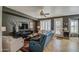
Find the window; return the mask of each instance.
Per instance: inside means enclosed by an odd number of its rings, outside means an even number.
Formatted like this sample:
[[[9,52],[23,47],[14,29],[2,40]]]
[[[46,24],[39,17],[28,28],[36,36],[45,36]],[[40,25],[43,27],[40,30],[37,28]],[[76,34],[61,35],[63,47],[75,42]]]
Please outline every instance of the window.
[[[30,28],[33,29],[33,22],[30,22]]]
[[[51,29],[51,20],[43,20],[41,21],[40,22],[41,30],[45,30],[50,31]]]

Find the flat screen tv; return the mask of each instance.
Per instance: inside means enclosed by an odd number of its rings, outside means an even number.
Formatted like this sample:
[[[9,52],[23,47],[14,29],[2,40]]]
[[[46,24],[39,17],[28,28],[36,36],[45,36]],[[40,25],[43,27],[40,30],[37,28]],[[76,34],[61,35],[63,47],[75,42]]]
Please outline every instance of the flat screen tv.
[[[28,29],[28,24],[24,24],[23,22],[22,26],[19,26],[19,29]]]

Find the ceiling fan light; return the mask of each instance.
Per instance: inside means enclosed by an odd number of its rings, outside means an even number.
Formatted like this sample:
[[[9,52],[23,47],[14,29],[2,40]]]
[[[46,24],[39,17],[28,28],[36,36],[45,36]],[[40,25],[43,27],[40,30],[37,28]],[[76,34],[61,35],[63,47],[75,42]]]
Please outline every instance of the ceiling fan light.
[[[40,15],[44,15],[44,13],[42,9],[40,12]]]

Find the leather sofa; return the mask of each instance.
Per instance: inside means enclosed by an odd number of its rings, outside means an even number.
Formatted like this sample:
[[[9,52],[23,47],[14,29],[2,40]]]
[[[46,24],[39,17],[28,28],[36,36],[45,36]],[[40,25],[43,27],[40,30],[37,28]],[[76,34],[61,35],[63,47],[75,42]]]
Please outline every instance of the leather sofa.
[[[47,45],[50,41],[52,38],[52,36],[55,34],[51,31],[47,31],[49,32],[43,33],[47,36],[44,46],[44,48],[48,46]]]
[[[39,41],[30,41],[29,46],[30,50],[33,52],[42,52],[43,50],[47,45],[50,41],[53,34],[50,30],[49,32],[47,32],[41,35],[41,37]]]
[[[42,33],[40,40],[38,41],[30,41],[29,46],[31,52],[42,52],[43,50],[43,49],[45,42],[47,36],[43,34]]]

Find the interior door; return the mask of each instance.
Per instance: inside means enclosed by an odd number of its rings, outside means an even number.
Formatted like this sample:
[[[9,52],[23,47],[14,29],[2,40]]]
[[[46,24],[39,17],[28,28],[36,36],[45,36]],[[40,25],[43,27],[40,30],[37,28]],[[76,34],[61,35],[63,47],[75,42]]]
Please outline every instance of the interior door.
[[[57,18],[55,19],[54,20],[54,26],[55,34],[58,36],[63,36],[63,18]]]

